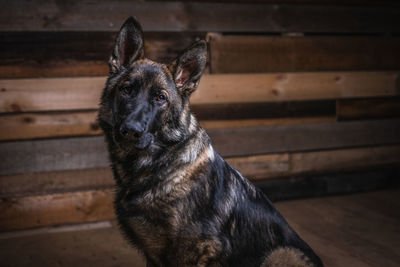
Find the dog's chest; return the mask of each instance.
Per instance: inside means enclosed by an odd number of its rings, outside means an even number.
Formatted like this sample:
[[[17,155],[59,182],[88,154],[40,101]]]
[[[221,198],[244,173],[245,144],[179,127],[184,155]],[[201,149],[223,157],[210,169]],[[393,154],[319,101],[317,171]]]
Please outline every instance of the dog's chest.
[[[168,230],[164,227],[154,225],[142,219],[132,218],[129,223],[130,226],[135,233],[141,245],[141,247],[150,258],[155,262],[166,264],[166,266],[206,266],[219,261],[220,260],[218,256],[220,254],[222,247],[221,243],[217,237],[205,237],[200,235],[192,225],[187,225],[187,229],[183,232],[177,231],[172,227]],[[176,255],[185,255],[185,257],[176,257]],[[215,266],[219,266],[218,264],[214,264]]]
[[[141,196],[133,196],[125,190],[121,190],[115,204],[116,204],[117,215],[120,222],[124,227],[123,228],[129,235],[129,232],[134,233],[134,236],[138,243],[152,248],[163,247],[174,231],[173,226],[177,224],[177,222],[173,221],[174,214],[176,214],[175,209],[168,205],[162,201],[153,198],[147,200]]]
[[[140,215],[121,218],[124,230],[133,233],[133,241],[137,247],[141,249],[155,262],[168,262],[170,266],[185,266],[189,265],[204,266],[208,263],[215,261],[221,250],[222,246],[220,241],[217,236],[212,236],[205,233],[201,227],[185,216],[184,212],[171,208],[167,210],[165,206],[161,204],[160,205],[154,204],[150,212],[142,213]],[[187,255],[184,258],[176,257],[176,255]]]
[[[147,254],[152,255],[157,255],[160,257],[165,253],[165,249],[167,246],[169,238],[168,234],[168,229],[163,225],[157,223],[151,222],[145,217],[130,217],[127,221],[127,225],[134,234],[136,240],[134,240],[137,246],[144,250]]]

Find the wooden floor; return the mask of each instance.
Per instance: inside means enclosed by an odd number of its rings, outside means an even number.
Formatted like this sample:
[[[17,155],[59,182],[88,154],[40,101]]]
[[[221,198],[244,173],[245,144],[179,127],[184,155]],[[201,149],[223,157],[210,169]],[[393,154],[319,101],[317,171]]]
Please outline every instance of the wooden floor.
[[[326,266],[349,266],[353,267],[362,266],[400,266],[400,189],[390,190],[349,195],[289,201],[276,203],[276,205],[292,226],[314,249],[322,258]],[[44,229],[0,234],[0,266],[71,266],[75,267],[86,266],[145,266],[144,262],[134,249],[130,248],[120,235],[114,223],[103,222],[96,224]]]

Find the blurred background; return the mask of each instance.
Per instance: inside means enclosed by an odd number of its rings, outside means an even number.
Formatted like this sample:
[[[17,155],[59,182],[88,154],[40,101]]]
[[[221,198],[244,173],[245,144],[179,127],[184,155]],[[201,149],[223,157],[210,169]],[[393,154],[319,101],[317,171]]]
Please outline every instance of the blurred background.
[[[182,50],[198,39],[207,39],[209,46],[209,58],[207,70],[191,100],[192,109],[213,140],[216,150],[247,177],[263,189],[293,226],[320,255],[328,266],[399,266],[400,262],[400,201],[400,71],[400,3],[393,0],[283,0],[129,1],[23,0],[1,1],[0,22],[0,248],[1,266],[127,266],[144,266],[143,261],[122,239],[115,226],[112,202],[114,185],[104,140],[96,119],[98,104],[108,71],[107,62],[119,28],[128,16],[136,16],[145,31],[146,57],[167,64]]]

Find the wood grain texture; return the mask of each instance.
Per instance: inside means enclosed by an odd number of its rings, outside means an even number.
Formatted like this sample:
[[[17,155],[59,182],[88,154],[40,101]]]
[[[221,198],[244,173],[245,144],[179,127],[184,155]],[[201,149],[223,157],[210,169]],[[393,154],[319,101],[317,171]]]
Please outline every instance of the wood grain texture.
[[[29,61],[15,65],[0,65],[0,78],[11,79],[30,78],[53,77],[71,77],[94,76],[103,76],[108,74],[109,70],[107,63],[104,61],[87,61],[65,60],[60,61],[56,60],[49,62],[36,62],[28,60]]]
[[[61,224],[88,222],[114,219],[113,204],[113,190],[109,189],[105,190],[96,190],[38,196],[30,196],[15,198],[0,199],[0,231],[7,231],[11,230]]]
[[[209,130],[208,132],[218,152],[225,156],[239,156],[278,152],[287,152],[338,148],[385,144],[394,144],[400,141],[398,137],[400,133],[400,121],[394,120],[383,120],[379,121],[352,122],[334,123],[327,123],[286,126],[288,125],[265,127],[254,127],[227,129]]]
[[[394,166],[383,166],[374,168],[358,169],[353,171],[337,172],[332,172],[294,176],[287,179],[278,178],[274,179],[259,180],[255,181],[256,185],[260,187],[267,196],[273,201],[304,198],[311,197],[319,197],[332,195],[345,194],[398,187],[400,184],[398,180],[400,172],[399,168]]]
[[[312,201],[302,200],[293,201],[288,206],[277,204],[277,207],[285,217],[294,219],[298,225],[302,226],[299,232],[304,231],[313,235],[337,248],[345,249],[355,259],[359,259],[357,266],[397,266],[400,259],[400,255],[397,250],[393,249],[399,243],[397,239],[396,231],[399,213],[397,211],[395,216],[379,216],[379,209],[363,208],[362,206],[353,204],[353,199],[360,198],[368,198],[377,193],[366,193],[358,195],[352,195],[328,198],[324,198],[311,204]],[[336,255],[328,255],[328,261],[334,266],[341,266],[340,261]],[[400,190],[396,189],[390,191],[380,193],[391,195],[398,194]],[[392,207],[392,209],[396,207],[395,201]]]
[[[0,232],[5,231],[54,225],[100,221],[114,219],[113,198],[113,189],[104,189],[102,190],[95,190],[53,194],[2,198],[0,201]],[[382,180],[389,182],[394,179],[386,174],[385,169],[375,171],[326,175],[301,181],[302,185],[306,185],[305,191],[308,191],[308,196],[312,195],[315,196],[319,194],[353,192],[359,190],[369,190],[379,188],[387,188],[388,184],[382,183]],[[274,190],[267,195],[272,199],[286,199],[299,195],[298,191],[304,189],[298,184],[299,180],[281,179],[267,180],[263,185],[263,190]],[[396,224],[391,224],[390,227],[396,226]],[[364,180],[364,184],[359,182]],[[355,231],[355,235],[360,232]]]
[[[293,118],[319,116],[330,116],[335,115],[335,105],[334,100],[315,100],[313,101],[288,101],[272,102],[238,103],[197,104],[191,105],[191,110],[199,120],[218,120],[241,119],[251,119],[274,118],[292,117]]]
[[[226,157],[227,162],[240,171],[246,177],[254,181],[262,181],[273,178],[284,178],[296,176],[313,176],[320,174],[336,172],[353,171],[390,166],[400,164],[400,146],[384,146],[342,149],[302,152],[268,154],[244,157]],[[4,176],[0,176],[0,198],[6,198],[19,196],[36,195],[40,195],[78,191],[103,189],[112,187],[114,183],[110,166],[99,168],[45,172],[28,173]]]
[[[266,126],[231,128],[216,128],[207,130],[217,151],[224,157],[243,156],[271,153],[277,153],[358,147],[359,146],[371,146],[396,144],[400,143],[400,120],[382,120],[378,121],[326,123]],[[0,155],[2,159],[0,163],[0,175],[8,175],[21,173],[92,168],[109,166],[108,156],[103,136],[71,138],[48,140],[5,142],[0,143]]]
[[[0,164],[0,175],[33,172],[82,169],[102,167],[110,165],[103,136],[97,136],[95,137],[88,137],[44,140],[30,141],[20,141],[0,143],[0,156],[5,159]]]
[[[116,36],[116,32],[0,32],[0,38],[2,41],[0,44],[0,78],[14,78],[60,77],[107,76],[109,71],[108,64],[108,59],[115,42]],[[158,32],[146,32],[144,37],[145,39],[145,53],[147,57],[158,62],[168,63],[174,59],[183,50],[198,39],[204,39],[205,34],[201,33],[175,32],[168,33]]]
[[[0,176],[0,196],[5,198],[38,195],[44,195],[58,193],[65,193],[77,191],[100,190],[113,187],[115,185],[111,169],[108,165],[107,167],[70,170],[44,172],[26,173],[7,176]]]
[[[38,79],[0,80],[0,87],[1,89],[0,94],[1,95],[0,102],[2,107],[1,111],[11,112],[26,111],[55,110],[94,109],[98,108],[101,92],[105,85],[105,77],[91,77],[89,78],[62,78]]]
[[[284,118],[279,118],[257,119],[233,120],[206,120],[200,121],[201,126],[207,130],[212,129],[228,128],[247,127],[262,126],[285,125],[307,124],[314,123],[320,123],[335,122],[337,118],[330,116],[314,116],[312,117],[304,117],[290,118],[292,117]]]
[[[216,103],[232,103],[278,101],[286,101],[328,99],[374,96],[396,95],[400,93],[399,72],[305,72],[303,73],[249,74],[226,74],[210,75],[204,76],[199,85],[199,87],[192,96],[191,103],[195,104]]]
[[[20,231],[12,231],[11,234],[31,233],[33,235],[2,239],[3,236],[10,234],[10,232],[0,234],[0,245],[2,248],[0,255],[2,259],[2,265],[7,266],[72,266],[76,267],[99,266],[109,267],[112,266],[123,266],[146,267],[146,262],[143,256],[137,250],[133,249],[123,236],[117,226],[102,228],[78,229],[84,227],[92,227],[111,222],[107,222],[87,223],[83,224],[53,227],[51,226],[43,228]],[[65,231],[74,227],[76,231]],[[22,248],[25,253],[20,253]]]
[[[0,125],[2,126],[2,130],[0,133],[0,140],[11,140],[28,139],[52,137],[72,136],[93,135],[100,135],[102,132],[97,122],[97,117],[98,111],[82,111],[84,112],[42,113],[5,114],[0,116]]]
[[[360,267],[383,266],[394,267],[398,265],[399,259],[398,245],[399,241],[396,229],[392,226],[398,224],[399,212],[399,201],[400,189],[395,189],[347,195],[279,202],[274,204],[294,229],[316,252],[322,259],[325,265],[332,267],[355,266]],[[3,239],[0,238],[2,264],[8,266],[55,266],[59,265],[80,267],[93,266],[128,266],[143,267],[147,265],[139,254],[134,251],[122,237],[117,226],[113,224],[113,228],[101,228],[89,230],[81,230],[69,232],[41,232],[35,235]],[[44,230],[38,229],[29,231],[37,233]],[[391,214],[382,214],[382,211],[391,211]],[[64,229],[66,227],[55,227],[50,229]],[[376,252],[382,249],[386,250],[381,254]],[[315,213],[315,206],[319,209],[319,213]],[[388,224],[389,227],[382,227],[383,223]],[[380,242],[379,246],[371,245]],[[22,247],[25,253],[20,253]],[[81,227],[87,224],[75,226]],[[380,238],[375,238],[378,234]],[[358,246],[353,246],[354,242]]]
[[[202,0],[202,2],[211,2],[234,3],[260,3],[283,4],[317,4],[322,5],[320,4],[335,5],[352,5],[359,4],[366,5],[364,4],[380,6],[385,5],[389,5],[398,6],[399,3],[395,0]],[[200,0],[180,0],[180,2],[197,2]],[[156,2],[160,0],[146,0],[144,1]],[[166,2],[168,1],[172,2],[176,0],[162,0]]]
[[[384,98],[378,98],[346,99],[342,99],[338,100],[336,105],[337,119],[340,121],[346,120],[369,119],[389,118],[393,118],[400,117],[400,97],[386,97]]]
[[[40,113],[4,114],[0,115],[0,124],[3,128],[0,132],[0,141],[4,141],[60,137],[98,135],[103,134],[97,122],[97,111],[68,112],[58,112]],[[199,122],[207,129],[233,127],[260,126],[272,125],[293,124],[325,122],[333,122],[337,119],[334,114],[334,102],[328,105],[324,108],[320,109],[311,105],[304,110],[293,109],[296,105],[285,104],[292,109],[285,109],[275,110],[272,114],[262,110],[255,110],[253,106],[249,111],[245,109],[248,105],[237,105],[209,105],[201,106],[194,110],[197,118],[204,119]],[[313,110],[315,116],[303,117],[305,111],[309,112]],[[329,110],[330,116],[326,115]],[[242,119],[252,117],[252,119]]]
[[[366,36],[362,37],[346,36],[321,36],[291,37],[267,36],[221,36],[213,34],[209,34],[211,58],[211,65],[215,73],[240,72],[273,72],[337,70],[390,70],[399,69],[398,56],[399,37]],[[104,76],[108,74],[108,58],[117,33],[110,32],[0,32],[0,39],[4,40],[0,43],[0,78],[24,78],[47,77]],[[147,57],[159,62],[167,63],[174,59],[180,52],[196,40],[205,38],[205,33],[179,32],[146,32],[145,37],[145,52]]]
[[[400,94],[399,72],[315,72],[313,73],[288,73],[266,74],[231,74],[205,75],[202,79],[198,88],[191,98],[191,104],[249,103],[279,101],[301,101],[310,100],[376,96],[391,96]],[[105,77],[79,77],[75,78],[18,79],[6,79],[0,80],[0,112],[38,111],[55,110],[98,109],[100,96],[105,84]]]
[[[208,36],[210,47],[211,60],[210,64],[212,73],[238,73],[261,72],[320,71],[326,71],[339,70],[343,71],[360,70],[400,70],[400,52],[398,48],[400,44],[400,37],[360,36],[311,36],[301,37],[263,36],[217,35],[213,34]]]
[[[382,4],[393,4],[395,5],[399,3],[395,0],[202,0],[202,2],[217,2],[226,3],[249,3],[282,4],[312,4],[345,5],[366,4],[382,6]],[[180,2],[197,2],[200,0],[180,0]],[[175,0],[162,0],[165,2],[175,2]],[[160,0],[144,0],[150,2],[156,2]]]
[[[305,152],[298,152],[277,154],[259,155],[245,157],[231,158],[227,158],[227,161],[240,171],[248,178],[254,180],[264,180],[268,178],[274,178],[304,175],[319,174],[323,173],[348,171],[376,167],[380,165],[400,164],[400,146],[379,146],[377,147],[370,147],[328,150]]]
[[[229,32],[341,32],[349,33],[360,32],[399,32],[399,9],[383,6],[378,8],[369,6],[347,6],[256,4],[177,2],[108,1],[102,0],[96,2],[71,0],[59,2],[42,0],[33,2],[26,0],[19,0],[8,3],[0,12],[0,31],[117,31],[127,17],[133,15],[141,22],[145,31],[206,31]]]

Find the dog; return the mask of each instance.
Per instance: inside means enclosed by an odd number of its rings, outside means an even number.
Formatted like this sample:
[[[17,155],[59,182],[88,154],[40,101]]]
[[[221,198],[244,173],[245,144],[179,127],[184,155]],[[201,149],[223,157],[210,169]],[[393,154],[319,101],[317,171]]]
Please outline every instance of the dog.
[[[195,43],[182,52],[174,61],[167,65],[145,59],[143,33],[140,25],[135,18],[129,17],[121,28],[109,61],[110,71],[101,99],[98,120],[104,132],[116,185],[115,209],[120,228],[127,239],[142,252],[149,266],[323,266],[322,262],[309,246],[296,234],[263,193],[226,162],[213,148],[211,140],[190,111],[189,98],[196,89],[205,68],[207,59],[207,43],[203,40]]]

